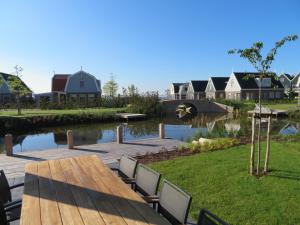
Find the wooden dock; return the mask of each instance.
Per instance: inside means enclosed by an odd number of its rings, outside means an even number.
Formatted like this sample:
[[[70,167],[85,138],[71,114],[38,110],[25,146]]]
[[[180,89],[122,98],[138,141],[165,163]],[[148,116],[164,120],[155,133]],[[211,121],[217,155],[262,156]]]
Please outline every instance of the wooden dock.
[[[263,111],[261,113],[262,117],[267,117],[271,116],[274,117],[283,116],[287,116],[288,112],[287,110],[273,110],[269,112]],[[255,110],[250,110],[252,111],[248,111],[248,115],[252,115],[251,116],[254,114],[258,115],[259,113],[259,111]]]
[[[4,154],[0,154],[0,169],[4,170],[8,178],[12,179],[24,176],[24,168],[25,164],[36,161],[42,161],[52,159],[56,159],[74,157],[84,155],[88,155],[95,154],[102,159],[104,163],[112,165],[116,163],[118,159],[120,159],[122,155],[126,154],[131,156],[144,155],[150,153],[156,153],[162,150],[170,151],[183,144],[180,140],[170,139],[150,138],[152,139],[144,139],[140,140],[126,141],[122,144],[119,144],[115,142],[97,144],[91,145],[75,146],[75,148],[70,150],[66,147],[64,148],[60,148],[37,151],[29,151],[16,153],[12,156],[8,156]]]
[[[116,116],[117,118],[129,120],[132,119],[142,119],[146,117],[146,114],[142,114],[130,113],[117,113]]]

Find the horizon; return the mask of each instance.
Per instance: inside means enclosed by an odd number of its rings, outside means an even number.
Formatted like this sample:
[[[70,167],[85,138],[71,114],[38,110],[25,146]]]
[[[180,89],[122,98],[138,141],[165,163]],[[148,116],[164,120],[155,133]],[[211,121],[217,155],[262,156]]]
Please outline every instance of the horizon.
[[[274,43],[287,35],[295,34],[300,35],[300,28],[297,24],[300,20],[300,2],[296,0],[282,1],[277,0],[271,3],[261,2],[257,0],[249,2],[229,1],[191,1],[187,2],[179,1],[128,1],[124,2],[108,1],[61,1],[41,2],[36,0],[28,2],[19,1],[1,2],[0,17],[0,30],[3,35],[0,36],[0,72],[12,74],[14,65],[20,65],[24,69],[22,78],[29,87],[36,93],[47,92],[51,91],[51,80],[54,73],[59,74],[73,74],[82,69],[100,79],[103,87],[113,73],[119,86],[119,90],[132,84],[136,85],[141,92],[150,91],[159,91],[162,96],[171,83],[186,82],[193,80],[207,80],[212,76],[228,77],[233,71],[246,72],[254,71],[249,63],[235,55],[228,55],[227,50],[234,48],[243,48],[250,47],[254,41],[264,41],[264,53],[273,47]],[[300,39],[295,42],[289,43],[279,50],[271,70],[277,73],[300,74],[299,56],[300,52]],[[256,17],[251,16],[255,9]]]

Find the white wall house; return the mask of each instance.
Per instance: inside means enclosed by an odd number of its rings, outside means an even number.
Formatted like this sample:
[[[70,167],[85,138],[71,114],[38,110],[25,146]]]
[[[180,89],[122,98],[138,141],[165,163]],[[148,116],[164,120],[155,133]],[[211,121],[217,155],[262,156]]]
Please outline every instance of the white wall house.
[[[185,83],[172,83],[170,87],[169,95],[170,99],[171,99],[175,100],[180,99],[179,94],[179,90],[181,85]]]
[[[298,88],[300,84],[300,73],[296,75],[292,75],[284,73],[279,76],[279,79],[283,86],[285,90],[285,94],[287,94],[291,91],[298,92]]]
[[[187,99],[196,100],[204,99],[206,96],[205,90],[207,86],[208,81],[206,80],[193,80],[188,83],[187,95]]]
[[[208,82],[207,86],[205,90],[206,96],[206,98],[211,99],[220,99],[225,98],[225,88],[229,79],[228,77],[210,77],[208,81]]]
[[[282,99],[284,96],[284,88],[280,81],[274,78],[277,75],[267,77],[262,80],[261,85],[258,78],[260,74],[249,72],[233,72],[230,76],[225,89],[226,98],[233,100],[249,100],[258,99],[259,95],[259,87],[262,86],[262,99],[266,100],[277,99]]]

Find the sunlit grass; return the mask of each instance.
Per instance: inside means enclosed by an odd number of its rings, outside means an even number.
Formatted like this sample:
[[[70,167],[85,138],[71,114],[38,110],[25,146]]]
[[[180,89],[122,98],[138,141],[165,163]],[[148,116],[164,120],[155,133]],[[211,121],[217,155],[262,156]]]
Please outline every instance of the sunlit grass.
[[[270,165],[271,173],[267,176],[258,178],[247,175],[250,149],[249,144],[231,148],[226,150],[200,154],[152,164],[151,167],[162,173],[163,177],[174,183],[192,195],[193,199],[190,216],[196,219],[200,208],[207,208],[231,224],[286,224],[300,224],[300,193],[299,189],[300,185],[300,143],[283,143],[272,143],[271,148],[271,158]]]

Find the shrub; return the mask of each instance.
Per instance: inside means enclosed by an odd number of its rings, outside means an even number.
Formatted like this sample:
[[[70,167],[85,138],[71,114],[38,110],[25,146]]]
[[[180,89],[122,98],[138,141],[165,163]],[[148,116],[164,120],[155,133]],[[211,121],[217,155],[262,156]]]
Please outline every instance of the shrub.
[[[156,94],[146,93],[145,95],[135,96],[134,95],[131,99],[130,97],[128,108],[128,112],[135,113],[139,113],[146,114],[151,116],[155,115],[159,115],[161,112],[161,105],[159,101],[159,97],[158,94]]]
[[[190,142],[188,145],[188,149],[194,152],[205,152],[212,151],[221,150],[235,146],[239,144],[239,142],[237,139],[231,138],[221,138],[217,139],[212,139],[212,142],[196,143]]]

